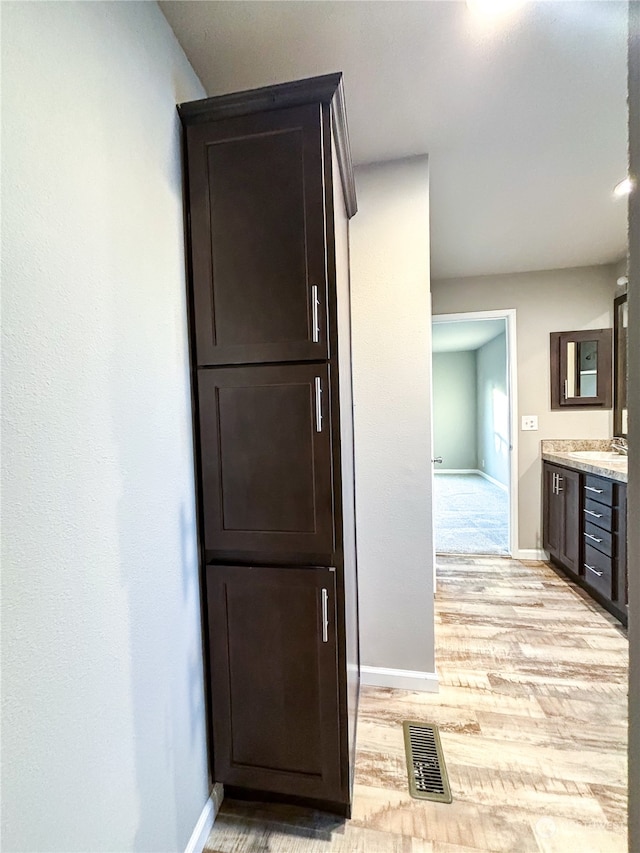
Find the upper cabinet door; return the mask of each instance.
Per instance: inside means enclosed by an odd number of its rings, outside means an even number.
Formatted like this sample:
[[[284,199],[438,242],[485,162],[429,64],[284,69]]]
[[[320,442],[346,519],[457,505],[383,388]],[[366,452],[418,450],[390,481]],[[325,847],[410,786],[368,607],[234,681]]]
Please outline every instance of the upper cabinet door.
[[[208,558],[238,559],[239,553],[260,554],[262,560],[299,559],[325,559],[334,549],[329,372],[327,364],[295,364],[199,369],[200,446],[202,469],[204,539]]]
[[[323,160],[320,104],[223,119],[187,129],[194,317],[198,365],[214,365],[327,359],[327,344],[325,234],[323,191]]]

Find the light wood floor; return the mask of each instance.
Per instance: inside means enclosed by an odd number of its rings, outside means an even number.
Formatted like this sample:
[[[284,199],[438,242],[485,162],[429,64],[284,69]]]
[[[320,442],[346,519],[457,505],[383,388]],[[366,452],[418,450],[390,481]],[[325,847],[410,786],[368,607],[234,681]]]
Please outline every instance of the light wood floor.
[[[207,853],[494,853],[616,853],[626,852],[627,643],[624,631],[615,620],[546,565],[495,558],[438,557],[438,593],[436,599],[436,643],[440,693],[432,694],[363,687],[360,710],[353,818],[347,822],[304,809],[224,801],[206,848]],[[401,721],[412,718],[438,724],[453,795],[452,805],[413,800],[408,794]]]

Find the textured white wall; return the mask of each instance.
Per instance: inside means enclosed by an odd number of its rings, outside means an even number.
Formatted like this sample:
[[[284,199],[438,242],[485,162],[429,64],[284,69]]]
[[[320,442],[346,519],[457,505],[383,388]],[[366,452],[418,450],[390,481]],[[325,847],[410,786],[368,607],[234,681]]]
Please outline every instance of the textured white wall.
[[[357,519],[361,654],[363,665],[430,672],[434,671],[432,549],[432,502],[430,392],[431,319],[429,285],[429,229],[428,160],[426,156],[356,168],[359,213],[351,222],[351,263]]]
[[[432,372],[433,398],[433,438],[434,456],[442,457],[443,463],[436,467],[436,472],[441,469],[474,469],[478,468],[477,447],[477,386],[476,355],[475,351],[433,353]]]
[[[156,3],[2,3],[3,161],[3,381],[2,762],[2,849],[6,852],[183,851],[208,796],[191,439],[179,136],[176,102],[203,96],[203,91]]]
[[[509,446],[510,442],[509,411],[509,402],[507,388],[507,348],[506,333],[502,333],[478,349],[476,353],[478,407],[477,412],[477,450],[478,468],[505,486],[509,486]]]
[[[549,333],[553,331],[612,327],[615,282],[615,266],[598,266],[516,274],[432,281],[434,315],[460,312],[516,308],[517,314],[518,429],[522,414],[539,415],[539,431],[519,432],[518,441],[519,513],[519,549],[542,549],[541,508],[541,477],[540,440],[556,438],[608,438],[612,431],[612,411],[583,410],[551,411],[550,403]]]
[[[629,7],[630,38],[629,43],[629,174],[636,176],[636,188],[629,200],[629,328],[630,332],[628,360],[629,438],[631,449],[629,461],[628,515],[629,615],[630,672],[629,685],[629,853],[640,850],[640,570],[640,459],[640,3],[631,3]]]

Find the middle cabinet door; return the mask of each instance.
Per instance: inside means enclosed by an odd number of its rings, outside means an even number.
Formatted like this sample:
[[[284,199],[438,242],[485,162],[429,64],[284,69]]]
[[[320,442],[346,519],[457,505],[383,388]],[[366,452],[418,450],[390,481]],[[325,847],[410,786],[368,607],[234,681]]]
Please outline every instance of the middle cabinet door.
[[[296,364],[204,369],[199,370],[199,400],[205,547],[208,558],[262,554],[278,559],[285,555],[321,556],[331,553],[334,547],[329,379],[328,365]]]

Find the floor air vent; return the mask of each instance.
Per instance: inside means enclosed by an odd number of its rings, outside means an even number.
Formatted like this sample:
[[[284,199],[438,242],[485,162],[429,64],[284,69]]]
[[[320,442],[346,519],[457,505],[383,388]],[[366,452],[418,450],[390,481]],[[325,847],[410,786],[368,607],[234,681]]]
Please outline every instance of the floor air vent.
[[[446,803],[452,803],[452,798],[440,740],[437,726],[424,724],[412,721],[403,721],[408,776],[410,793],[412,797]]]

